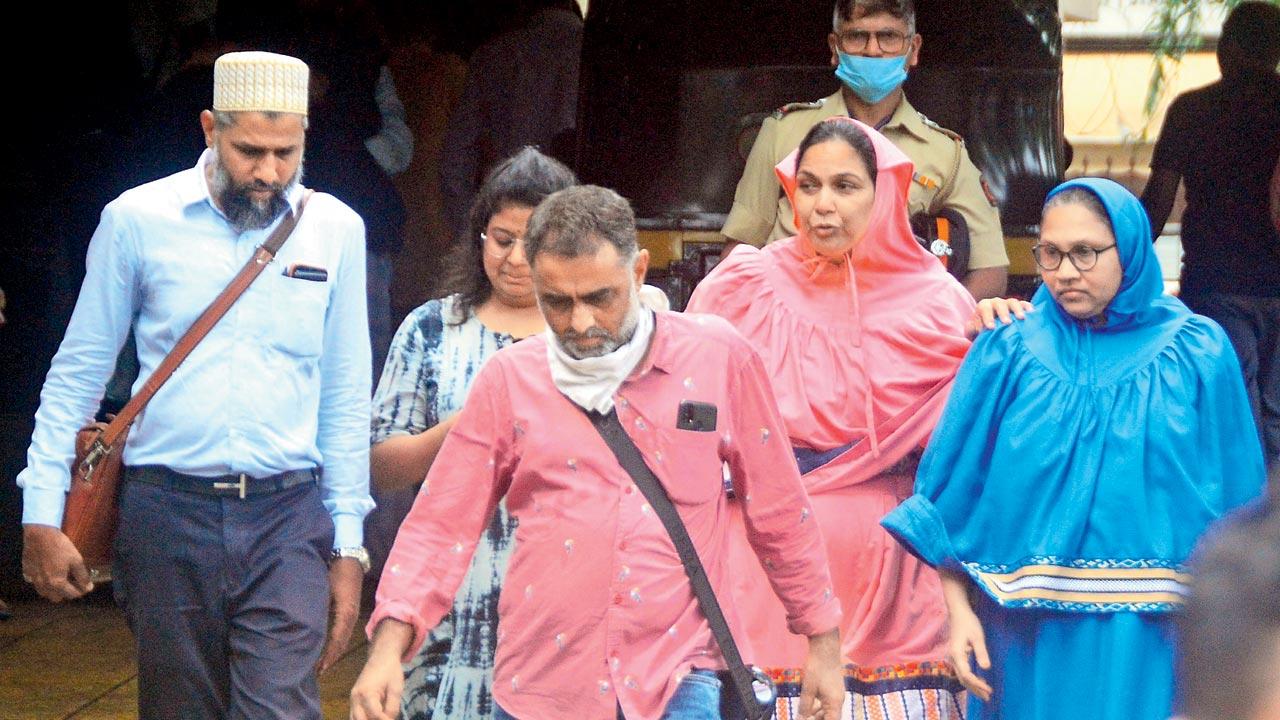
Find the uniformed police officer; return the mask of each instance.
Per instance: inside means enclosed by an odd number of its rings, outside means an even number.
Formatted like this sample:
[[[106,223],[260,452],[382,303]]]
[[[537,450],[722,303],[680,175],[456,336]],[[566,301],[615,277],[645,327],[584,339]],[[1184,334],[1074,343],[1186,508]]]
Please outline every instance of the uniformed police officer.
[[[999,296],[1006,290],[1008,264],[998,212],[959,136],[925,118],[908,103],[902,88],[909,68],[916,65],[923,37],[916,33],[913,0],[836,0],[832,32],[828,37],[832,66],[843,87],[837,93],[816,102],[790,104],[764,120],[736,190],[733,206],[722,230],[728,247],[739,242],[758,246],[795,234],[793,211],[774,174],[774,166],[795,149],[811,127],[832,116],[847,115],[874,127],[897,145],[915,163],[915,178],[909,194],[909,213],[937,215],[945,207],[963,216],[970,236],[968,271],[962,282],[977,299]]]

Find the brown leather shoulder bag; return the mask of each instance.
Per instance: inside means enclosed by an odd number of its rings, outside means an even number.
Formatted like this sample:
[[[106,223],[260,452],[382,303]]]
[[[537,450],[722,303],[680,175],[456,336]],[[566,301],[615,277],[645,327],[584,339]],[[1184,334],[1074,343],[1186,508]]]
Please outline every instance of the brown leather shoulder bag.
[[[131,423],[177,368],[255,280],[291,235],[312,193],[309,189],[299,203],[297,211],[286,216],[229,284],[206,309],[179,340],[139,391],[109,423],[94,422],[77,431],[75,459],[72,466],[72,478],[64,513],[62,529],[81,554],[93,582],[107,581],[111,578],[112,547],[118,522],[117,501],[122,469],[122,453]]]

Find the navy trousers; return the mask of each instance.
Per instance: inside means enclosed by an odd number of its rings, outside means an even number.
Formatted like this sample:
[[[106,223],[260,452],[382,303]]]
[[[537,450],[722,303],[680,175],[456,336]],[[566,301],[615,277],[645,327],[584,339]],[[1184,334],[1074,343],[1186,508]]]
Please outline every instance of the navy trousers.
[[[137,642],[139,713],[141,720],[321,720],[315,670],[326,638],[329,596],[327,565],[334,529],[316,483],[306,483],[278,492],[244,499],[187,493],[138,482],[127,482],[122,486],[113,586]]]

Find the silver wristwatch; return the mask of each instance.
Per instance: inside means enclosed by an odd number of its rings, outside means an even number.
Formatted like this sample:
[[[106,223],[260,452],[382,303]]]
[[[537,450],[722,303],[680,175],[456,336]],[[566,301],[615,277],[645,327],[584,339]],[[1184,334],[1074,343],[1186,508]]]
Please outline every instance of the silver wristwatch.
[[[362,546],[355,547],[350,547],[336,548],[331,551],[330,558],[331,561],[339,558],[351,558],[357,560],[365,574],[371,570],[371,564],[370,557],[366,549]]]

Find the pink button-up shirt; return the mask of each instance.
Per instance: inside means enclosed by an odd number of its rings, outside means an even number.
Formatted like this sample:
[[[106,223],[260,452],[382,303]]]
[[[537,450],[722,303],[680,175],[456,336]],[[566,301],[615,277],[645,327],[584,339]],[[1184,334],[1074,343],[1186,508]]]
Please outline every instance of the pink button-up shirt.
[[[613,720],[618,704],[630,720],[657,720],[681,679],[694,667],[720,669],[724,664],[667,531],[581,410],[552,384],[543,337],[535,337],[498,352],[479,373],[466,402],[399,533],[380,582],[369,633],[386,617],[412,624],[415,638],[406,660],[450,608],[477,541],[503,495],[517,524],[515,549],[502,587],[493,695],[506,711],[525,720],[568,717]],[[721,318],[658,313],[651,349],[643,363],[613,396],[620,420],[675,503],[715,588],[728,588],[729,498],[724,490],[722,468],[727,462],[743,507],[748,535],[787,611],[790,631],[808,636],[835,628],[842,612],[831,591],[827,556],[759,356]],[[683,400],[711,402],[719,409],[715,431],[701,432],[676,428],[677,408]],[[737,624],[731,596],[717,592],[732,627]]]

